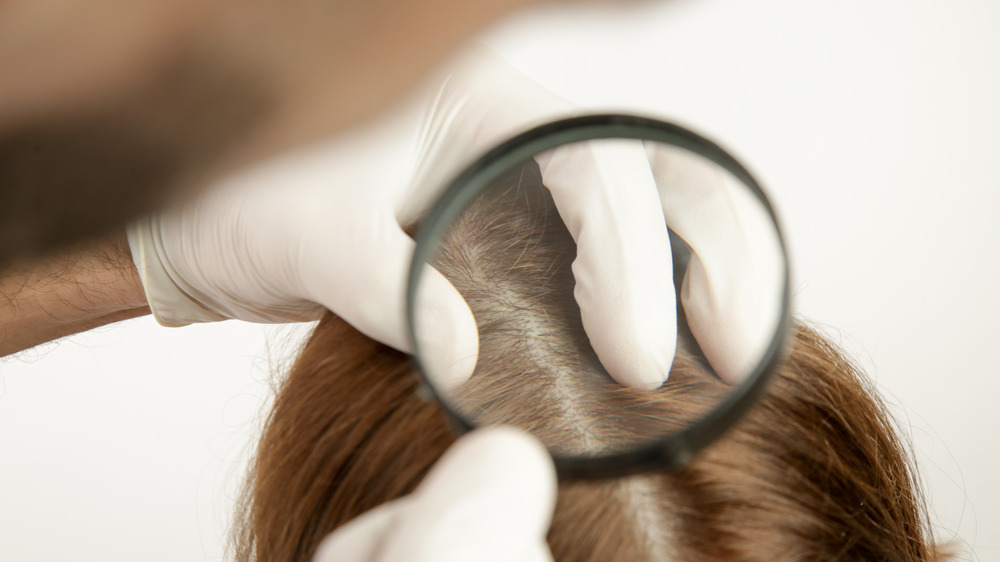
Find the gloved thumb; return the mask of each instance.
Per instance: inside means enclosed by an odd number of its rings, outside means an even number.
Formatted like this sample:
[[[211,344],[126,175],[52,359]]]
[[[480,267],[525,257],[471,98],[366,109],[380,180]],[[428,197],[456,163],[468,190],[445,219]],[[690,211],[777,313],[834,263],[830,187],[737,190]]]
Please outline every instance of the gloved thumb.
[[[410,562],[550,562],[551,558],[545,540],[555,503],[556,479],[551,459],[542,445],[522,432],[508,428],[495,427],[478,430],[462,438],[450,448],[412,495],[372,511],[353,521],[327,538],[314,558],[314,562],[394,562],[402,560]]]

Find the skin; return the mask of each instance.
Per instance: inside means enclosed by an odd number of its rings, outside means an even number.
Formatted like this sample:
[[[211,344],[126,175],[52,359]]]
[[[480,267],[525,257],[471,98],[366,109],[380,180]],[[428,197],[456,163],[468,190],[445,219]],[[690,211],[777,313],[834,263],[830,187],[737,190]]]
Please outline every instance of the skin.
[[[149,313],[124,240],[122,225],[133,216],[153,210],[247,164],[362,122],[403,94],[454,47],[494,20],[534,0],[354,0],[344,1],[316,0],[152,0],[137,3],[120,0],[10,0],[0,3],[0,143],[0,293],[7,303],[0,305],[0,356],[119,319]]]
[[[0,281],[0,357],[61,337],[150,312],[124,236],[71,248],[42,259],[11,265]]]

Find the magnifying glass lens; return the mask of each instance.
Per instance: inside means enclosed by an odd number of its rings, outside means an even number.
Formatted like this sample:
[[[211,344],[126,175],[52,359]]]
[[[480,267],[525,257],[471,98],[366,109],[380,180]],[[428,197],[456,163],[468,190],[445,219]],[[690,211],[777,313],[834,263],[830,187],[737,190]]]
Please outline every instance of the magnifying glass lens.
[[[780,234],[766,199],[743,169],[709,143],[703,146],[689,138],[634,134],[619,137],[591,133],[592,139],[537,143],[537,151],[513,150],[462,176],[422,227],[411,277],[411,317],[418,362],[427,382],[444,407],[465,427],[512,425],[534,434],[558,459],[626,459],[637,451],[663,455],[663,447],[701,446],[735,420],[778,357],[787,315],[787,268]],[[588,307],[600,307],[599,320],[618,310],[636,317],[635,324],[657,325],[663,342],[631,342],[636,332],[587,325]],[[674,351],[665,372],[621,372],[657,362],[621,356],[621,349]],[[441,311],[440,284],[449,283],[463,298],[474,321],[456,328],[456,311]],[[653,287],[646,296],[599,280],[647,275],[634,286]],[[630,258],[618,260],[608,249],[623,248]],[[607,260],[606,269],[595,268],[594,255]],[[633,380],[664,382],[634,386]]]

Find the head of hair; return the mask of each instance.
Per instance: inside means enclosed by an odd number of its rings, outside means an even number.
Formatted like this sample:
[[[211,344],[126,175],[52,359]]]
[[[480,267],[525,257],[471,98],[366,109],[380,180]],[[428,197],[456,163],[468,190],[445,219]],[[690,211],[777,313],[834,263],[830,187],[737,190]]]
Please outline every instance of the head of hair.
[[[737,425],[681,469],[609,480],[561,482],[548,542],[556,560],[744,560],[865,560],[926,561],[944,558],[933,544],[914,466],[881,399],[859,370],[816,332],[802,325],[795,328],[791,350],[760,402]],[[473,378],[458,389],[454,403],[486,404],[481,420],[527,427],[553,450],[577,454],[600,453],[648,434],[646,422],[619,422],[623,419],[654,420],[659,432],[701,416],[729,387],[712,374],[685,345],[680,345],[670,383],[654,394],[620,387],[605,374],[587,341],[571,294],[573,245],[532,163],[495,186],[470,206],[445,236],[436,266],[464,296],[475,314],[480,333],[480,355]],[[406,356],[366,338],[332,314],[321,321],[279,389],[257,449],[232,539],[237,561],[308,561],[325,535],[371,508],[411,492],[455,437],[439,406],[419,398],[420,381]]]

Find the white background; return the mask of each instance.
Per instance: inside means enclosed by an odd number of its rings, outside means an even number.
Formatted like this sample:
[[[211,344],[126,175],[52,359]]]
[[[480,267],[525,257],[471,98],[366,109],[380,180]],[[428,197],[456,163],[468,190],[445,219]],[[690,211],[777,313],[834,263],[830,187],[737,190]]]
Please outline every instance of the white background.
[[[569,15],[550,8],[519,16],[494,29],[485,40],[526,73],[561,94],[596,109],[628,110],[668,118],[697,130],[726,146],[750,167],[773,196],[792,249],[797,313],[818,323],[865,366],[908,429],[920,464],[939,537],[961,543],[969,560],[1000,560],[998,459],[1000,311],[1000,166],[1000,3],[993,0],[918,1],[680,0],[658,4],[587,10]],[[89,333],[0,362],[0,558],[7,560],[165,561],[222,559],[225,532],[245,456],[279,362],[296,346],[292,331],[230,322],[170,330],[145,318]]]

